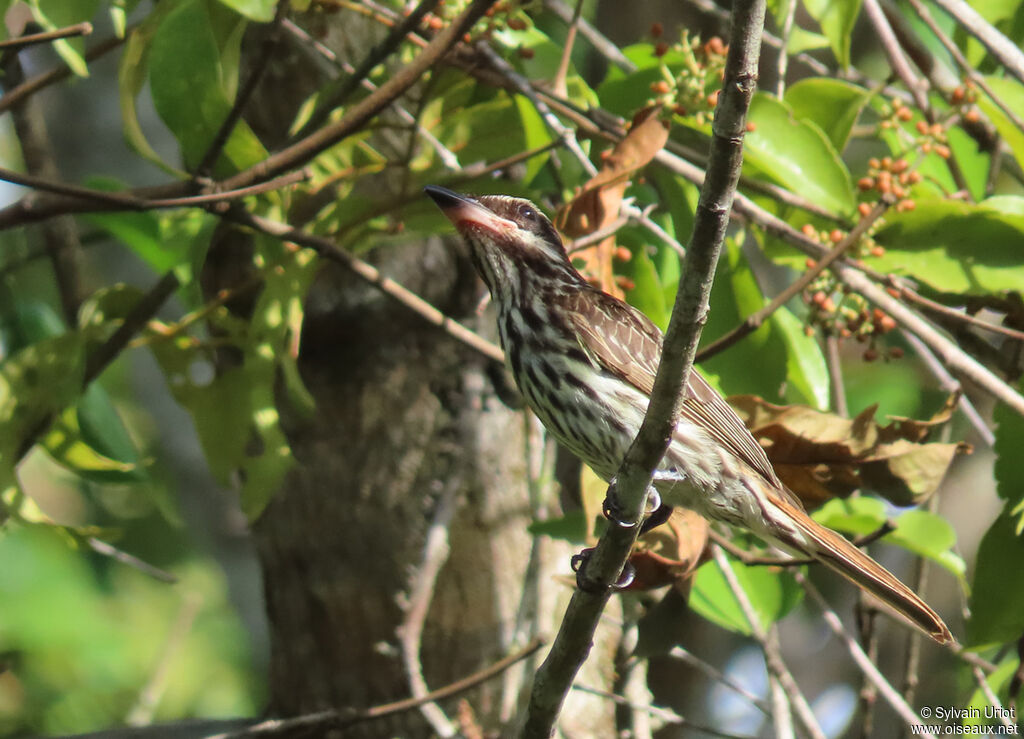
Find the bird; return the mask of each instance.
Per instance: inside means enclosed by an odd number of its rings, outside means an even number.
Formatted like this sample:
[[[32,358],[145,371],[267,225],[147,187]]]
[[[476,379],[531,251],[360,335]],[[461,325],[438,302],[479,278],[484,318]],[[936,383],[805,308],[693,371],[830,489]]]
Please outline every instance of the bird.
[[[469,257],[489,291],[496,308],[498,334],[509,369],[525,401],[550,433],[606,481],[612,481],[645,416],[662,351],[663,337],[657,326],[638,309],[590,284],[571,263],[560,236],[548,217],[529,200],[503,195],[468,196],[436,185],[424,189],[468,245]],[[655,472],[653,485],[664,505],[685,507],[707,518],[748,531],[789,552],[817,560],[871,594],[941,645],[952,642],[952,635],[940,616],[900,580],[839,534],[813,520],[779,478],[765,452],[730,405],[695,369],[690,373],[680,417],[667,450]]]

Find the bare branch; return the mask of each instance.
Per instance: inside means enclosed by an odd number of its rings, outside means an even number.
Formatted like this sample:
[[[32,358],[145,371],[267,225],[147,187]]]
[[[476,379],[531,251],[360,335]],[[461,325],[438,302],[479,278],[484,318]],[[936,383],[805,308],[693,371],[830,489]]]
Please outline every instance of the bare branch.
[[[844,645],[856,664],[903,721],[908,725],[922,730],[917,735],[935,738],[933,734],[925,733],[922,720],[881,673],[853,637],[847,633],[837,615],[829,606],[815,586],[800,571],[794,571],[794,576],[810,597],[817,603],[828,626]]]
[[[298,730],[312,731],[333,729],[338,730],[412,710],[426,702],[434,702],[455,696],[495,677],[513,665],[529,657],[544,645],[544,640],[538,637],[521,650],[502,659],[489,667],[419,698],[412,698],[377,706],[360,711],[354,710],[326,711],[285,719],[271,719],[235,732],[211,736],[206,739],[244,739],[288,734]]]
[[[1024,82],[1024,54],[1018,46],[990,24],[964,0],[935,0],[936,5],[943,9],[960,25],[979,40],[1019,81]]]
[[[627,520],[640,520],[654,469],[667,449],[707,309],[708,297],[740,170],[746,112],[754,90],[765,8],[762,0],[733,3],[733,29],[723,85],[714,121],[710,164],[695,218],[694,229],[682,270],[684,276],[676,298],[647,415],[615,478],[614,493]],[[587,656],[596,625],[638,533],[639,524],[631,527],[609,526],[587,564],[585,578],[594,588],[575,590],[552,649],[536,675],[523,736],[545,738],[551,735],[574,676]]]
[[[444,314],[419,296],[393,280],[384,276],[372,265],[351,255],[329,240],[300,231],[291,226],[241,211],[228,212],[225,217],[264,233],[314,250],[323,257],[342,264],[359,276],[445,332],[486,357],[498,362],[504,362],[504,354],[500,348]]]
[[[92,23],[83,22],[74,25],[40,33],[24,35],[16,38],[0,40],[0,51],[9,52],[17,51],[30,46],[50,42],[61,39],[90,35],[93,31]]]

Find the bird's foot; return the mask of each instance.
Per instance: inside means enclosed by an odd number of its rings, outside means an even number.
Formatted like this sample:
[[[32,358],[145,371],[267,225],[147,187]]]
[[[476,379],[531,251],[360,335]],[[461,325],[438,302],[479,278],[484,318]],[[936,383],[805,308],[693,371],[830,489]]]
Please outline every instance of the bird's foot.
[[[635,579],[636,570],[628,561],[625,565],[617,580],[609,586],[590,578],[586,574],[587,566],[594,552],[594,548],[586,548],[571,558],[571,568],[576,574],[577,588],[584,592],[593,593],[601,593],[607,589],[616,590],[623,590],[629,587]]]
[[[644,533],[666,521],[671,513],[672,507],[663,504],[661,496],[653,486],[648,489],[647,503],[640,533]],[[613,479],[602,506],[602,512],[609,521],[623,528],[629,528],[635,526],[637,522],[625,520],[625,514],[620,505],[616,494],[617,482]],[[659,474],[655,473],[654,482],[659,481]]]

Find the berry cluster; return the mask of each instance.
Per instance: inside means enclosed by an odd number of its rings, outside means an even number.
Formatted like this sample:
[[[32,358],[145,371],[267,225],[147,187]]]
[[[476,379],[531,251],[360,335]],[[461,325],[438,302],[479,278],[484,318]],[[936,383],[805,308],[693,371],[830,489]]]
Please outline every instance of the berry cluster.
[[[922,180],[920,173],[911,170],[909,162],[904,158],[893,159],[889,157],[871,158],[868,163],[868,173],[857,182],[858,187],[863,193],[876,192],[881,196],[896,198],[896,210],[901,211],[912,210],[916,207],[915,202],[910,196],[910,188]],[[874,203],[865,201],[859,204],[858,209],[862,217],[871,212]]]
[[[660,58],[665,57],[671,52],[675,52],[672,66],[679,69],[677,74],[666,64],[661,65],[662,79],[651,84],[650,88],[655,97],[651,104],[660,105],[683,117],[691,116],[696,125],[702,125],[708,121],[718,101],[728,47],[718,36],[703,42],[698,38],[690,38],[688,32],[684,30],[678,43],[670,44],[661,38],[664,32],[660,22],[651,26],[651,35],[655,38],[654,55]]]

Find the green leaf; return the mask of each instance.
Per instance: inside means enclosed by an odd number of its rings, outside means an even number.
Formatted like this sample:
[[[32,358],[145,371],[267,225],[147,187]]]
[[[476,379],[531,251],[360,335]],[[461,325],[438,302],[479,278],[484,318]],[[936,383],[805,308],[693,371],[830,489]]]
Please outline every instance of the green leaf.
[[[1012,152],[1019,166],[1024,168],[1024,134],[989,96],[979,89],[977,105],[991,121]],[[1006,77],[987,76],[985,79],[992,91],[1003,103],[1009,109],[1016,112],[1018,118],[1024,117],[1024,85],[1014,79]]]
[[[523,133],[525,148],[530,149],[538,148],[551,142],[553,138],[543,120],[532,103],[523,96],[516,96],[514,100],[518,111],[521,129]],[[526,162],[526,172],[523,178],[523,183],[530,183],[544,166],[550,158],[550,152],[533,157]]]
[[[803,592],[788,573],[772,571],[766,567],[746,566],[729,556],[730,565],[741,587],[751,602],[761,628],[765,629],[788,614],[802,599]],[[746,635],[753,633],[750,624],[717,563],[710,561],[700,567],[695,575],[689,603],[694,612],[730,631]]]
[[[118,79],[119,101],[124,135],[129,146],[141,156],[168,172],[177,176],[184,176],[184,173],[168,165],[152,147],[141,128],[138,117],[137,99],[146,83],[151,42],[164,18],[174,7],[173,3],[167,2],[158,4],[138,27],[128,36],[118,64]]]
[[[34,20],[47,31],[51,31],[68,26],[91,20],[95,14],[100,0],[28,0]],[[84,58],[84,41],[81,37],[56,40],[52,42],[53,48],[75,74],[82,77],[88,77],[88,68]]]
[[[23,348],[0,363],[0,466],[8,473],[12,468],[22,445],[41,425],[73,403],[81,391],[84,368],[84,337],[81,331],[71,331],[56,337],[42,340]]]
[[[678,50],[672,50],[660,57],[655,55],[655,47],[649,43],[641,43],[623,49],[624,55],[637,66],[636,71],[627,73],[612,64],[605,79],[598,87],[597,94],[603,109],[628,119],[638,110],[647,106],[652,98],[651,85],[656,82],[663,81],[662,65],[668,69],[673,76],[681,72],[687,63],[687,56]]]
[[[797,120],[788,105],[764,93],[758,93],[753,99],[748,118],[755,128],[746,134],[744,146],[744,164],[755,167],[789,190],[837,214],[851,214],[856,205],[850,175],[833,145],[818,126],[809,122]]]
[[[898,545],[911,552],[934,561],[963,581],[965,576],[966,568],[965,562],[953,549],[956,543],[956,533],[948,521],[940,516],[923,510],[910,510],[902,514],[896,519],[897,529],[883,538],[884,541]]]
[[[1016,523],[1007,506],[985,534],[978,549],[970,601],[970,618],[967,624],[968,645],[980,646],[1018,640],[1024,629],[1024,568],[1018,565],[1024,561],[1024,539],[1016,530]]]
[[[237,24],[227,27],[226,36],[217,37],[207,0],[184,0],[164,18],[152,40],[149,50],[149,77],[154,105],[161,118],[178,140],[188,170],[198,165],[231,109],[231,100],[237,81],[236,49],[233,42]],[[251,166],[266,157],[266,151],[244,121],[239,121],[225,144],[218,171],[238,170]],[[223,22],[216,25],[223,30]]]
[[[811,514],[813,519],[822,525],[835,530],[856,535],[866,535],[875,531],[887,522],[887,513],[885,503],[875,498],[860,496],[843,499],[833,498]]]
[[[787,45],[787,52],[791,55],[793,55],[808,51],[825,48],[829,46],[829,39],[823,35],[809,31],[794,25],[791,31]]]
[[[1015,654],[1010,653],[1006,656],[994,671],[984,676],[985,681],[988,692],[980,686],[974,690],[965,708],[972,709],[962,718],[964,726],[983,726],[999,724],[1001,715],[1013,720],[1012,709],[1004,708],[1009,701],[1009,686],[1014,675],[1020,665],[1020,658]],[[989,698],[989,694],[995,695],[1003,700],[1003,709],[1007,714],[999,714],[997,709],[993,708]],[[988,732],[978,732],[977,735],[995,735],[994,731]]]
[[[852,129],[872,94],[860,87],[845,81],[828,78],[809,78],[800,81],[787,88],[785,94],[785,102],[791,107],[795,119],[814,123],[826,134],[835,150],[840,152],[844,151]]]
[[[561,517],[532,522],[528,527],[529,533],[535,536],[546,536],[571,542],[577,544],[581,544],[585,542],[587,534],[587,521],[583,510],[574,510]]]
[[[861,7],[861,0],[804,0],[803,4],[807,11],[819,24],[841,66],[846,69],[850,63],[850,46],[855,23]]]
[[[828,370],[819,342],[812,336],[807,336],[804,330],[804,325],[784,305],[771,315],[773,334],[780,337],[786,348],[786,373],[788,381],[798,393],[801,401],[819,410],[826,410],[830,403],[830,387]]]
[[[239,14],[253,21],[264,23],[271,21],[273,18],[278,0],[219,0],[219,1]]]
[[[1024,284],[1024,213],[1020,212],[1021,202],[1018,198],[1003,197],[976,204],[950,200],[919,202],[915,210],[890,213],[875,240],[886,249],[885,256],[869,260],[869,266],[880,271],[908,275],[938,291],[974,295],[985,295],[1004,290],[1019,291]]]

